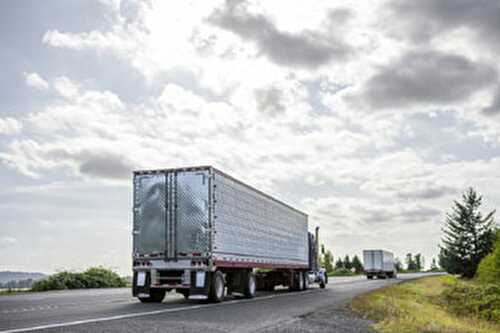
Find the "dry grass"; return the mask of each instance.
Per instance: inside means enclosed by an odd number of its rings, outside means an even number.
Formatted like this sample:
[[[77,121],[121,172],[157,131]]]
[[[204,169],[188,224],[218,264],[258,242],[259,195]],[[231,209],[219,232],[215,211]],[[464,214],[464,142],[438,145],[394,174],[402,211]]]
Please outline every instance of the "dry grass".
[[[388,287],[357,297],[350,305],[353,310],[376,322],[374,325],[375,331],[387,333],[456,333],[500,333],[500,326],[474,317],[458,316],[448,310],[441,299],[441,294],[446,287],[454,282],[455,278],[448,276],[437,276],[424,278]]]

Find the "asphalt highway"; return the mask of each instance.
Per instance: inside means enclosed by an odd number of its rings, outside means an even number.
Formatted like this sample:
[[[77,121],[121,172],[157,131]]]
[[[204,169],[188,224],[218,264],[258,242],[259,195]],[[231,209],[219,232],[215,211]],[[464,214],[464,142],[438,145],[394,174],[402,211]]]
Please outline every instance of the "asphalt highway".
[[[326,290],[316,287],[300,292],[289,292],[283,288],[272,292],[259,292],[256,298],[250,300],[228,295],[223,303],[213,304],[198,300],[187,300],[173,292],[168,293],[162,304],[143,304],[131,296],[130,289],[104,289],[61,291],[0,296],[0,332],[21,332],[32,331],[55,332],[135,332],[139,331],[152,332],[235,332],[280,331],[294,331],[292,327],[300,327],[298,320],[311,314],[318,313],[327,309],[341,309],[344,304],[358,295],[387,285],[423,276],[426,274],[399,274],[397,279],[376,280],[367,280],[364,276],[330,278]],[[344,319],[337,321],[352,328],[354,326]],[[334,331],[331,326],[327,331]]]

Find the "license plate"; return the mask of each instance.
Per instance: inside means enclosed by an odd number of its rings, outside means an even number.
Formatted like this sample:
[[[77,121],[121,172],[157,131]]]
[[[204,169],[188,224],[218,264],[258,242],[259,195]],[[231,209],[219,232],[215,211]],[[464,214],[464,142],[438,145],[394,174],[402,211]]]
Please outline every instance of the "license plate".
[[[145,285],[146,273],[147,272],[138,272],[137,279],[137,286],[143,286]]]
[[[195,286],[198,288],[203,288],[205,285],[205,272],[196,272],[196,281]]]
[[[150,295],[146,293],[140,293],[139,292],[138,297],[149,297]]]

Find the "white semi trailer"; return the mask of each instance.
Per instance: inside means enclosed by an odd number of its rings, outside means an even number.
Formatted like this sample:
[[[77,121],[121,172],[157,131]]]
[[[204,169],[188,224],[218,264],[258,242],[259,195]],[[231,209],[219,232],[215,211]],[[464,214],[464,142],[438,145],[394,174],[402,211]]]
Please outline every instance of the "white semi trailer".
[[[292,290],[306,290],[311,282],[319,282],[321,287],[325,287],[325,279],[318,274],[317,247],[314,236],[308,232],[308,218],[306,214],[210,166],[185,168],[141,171],[134,172],[133,273],[133,295],[144,302],[161,302],[167,291],[174,290],[187,298],[191,295],[201,295],[215,302],[223,300],[225,293],[240,293],[249,298],[254,297],[257,289],[272,290],[278,285],[288,286]],[[266,269],[256,273],[257,268]]]
[[[363,265],[365,274],[369,280],[374,278],[373,277],[381,278],[383,279],[388,278],[392,278],[396,277],[397,272],[396,272],[394,260],[394,256],[392,252],[381,250],[363,250]]]

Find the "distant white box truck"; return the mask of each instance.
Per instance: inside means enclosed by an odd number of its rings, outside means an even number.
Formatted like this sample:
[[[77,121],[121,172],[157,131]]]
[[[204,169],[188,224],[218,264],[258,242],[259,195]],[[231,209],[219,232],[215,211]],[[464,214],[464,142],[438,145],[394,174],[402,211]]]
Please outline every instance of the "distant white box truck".
[[[363,258],[364,272],[368,279],[373,279],[373,277],[382,278],[382,279],[389,278],[395,278],[397,273],[395,267],[394,260],[394,256],[392,252],[381,250],[363,250]]]

